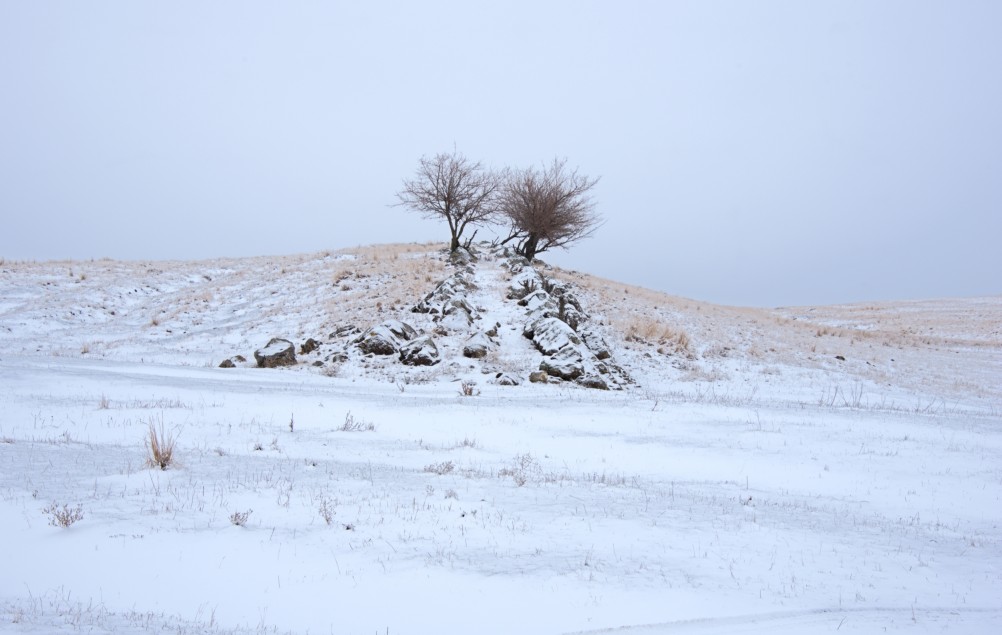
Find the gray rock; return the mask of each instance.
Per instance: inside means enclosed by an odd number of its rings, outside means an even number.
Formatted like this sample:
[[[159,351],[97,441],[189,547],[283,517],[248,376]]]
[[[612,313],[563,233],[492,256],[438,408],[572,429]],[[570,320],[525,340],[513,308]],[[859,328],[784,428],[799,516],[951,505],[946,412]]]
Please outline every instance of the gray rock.
[[[388,320],[382,324],[372,327],[359,338],[354,341],[364,353],[379,355],[391,355],[397,353],[403,343],[412,340],[417,334],[416,330],[409,325],[398,320]]]
[[[554,317],[545,317],[537,320],[526,327],[523,334],[532,340],[537,349],[545,355],[552,355],[565,348],[581,346],[582,342],[580,338],[568,324]]]
[[[280,338],[272,338],[264,348],[255,351],[254,356],[258,366],[262,368],[269,368],[292,365],[296,365],[295,346],[291,341]]]
[[[602,377],[595,375],[584,375],[575,381],[580,385],[589,388],[604,390],[609,390],[608,384]]]
[[[220,368],[232,368],[236,367],[232,359],[224,359],[219,365]]]
[[[300,353],[298,354],[305,355],[310,354],[320,346],[320,342],[312,338],[308,338],[300,347]]]
[[[419,366],[429,366],[437,364],[440,360],[438,348],[431,336],[423,336],[406,343],[401,346],[400,351],[400,361],[406,365]]]
[[[584,375],[585,371],[583,358],[580,352],[574,346],[569,346],[560,350],[551,356],[544,359],[540,364],[539,369],[545,371],[550,376],[558,377],[567,380],[573,380]]]
[[[477,333],[468,339],[465,344],[463,350],[463,355],[468,358],[472,358],[477,359],[485,357],[489,351],[493,348],[493,343],[484,333]]]
[[[361,330],[357,327],[353,325],[341,325],[329,335],[330,339],[342,338],[361,333]]]
[[[547,371],[541,370],[530,373],[529,378],[530,383],[548,383],[548,376]]]
[[[446,304],[455,298],[465,298],[466,293],[476,287],[469,279],[469,275],[463,272],[457,272],[437,285],[435,289],[410,310],[411,312],[437,314],[443,311]],[[472,315],[472,306],[468,310]]]
[[[520,384],[517,379],[507,373],[499,373],[496,377],[493,382],[497,385],[506,386],[516,386]]]
[[[599,334],[594,331],[588,329],[580,332],[580,336],[584,343],[599,361],[611,358],[611,352],[610,348],[603,338]]]

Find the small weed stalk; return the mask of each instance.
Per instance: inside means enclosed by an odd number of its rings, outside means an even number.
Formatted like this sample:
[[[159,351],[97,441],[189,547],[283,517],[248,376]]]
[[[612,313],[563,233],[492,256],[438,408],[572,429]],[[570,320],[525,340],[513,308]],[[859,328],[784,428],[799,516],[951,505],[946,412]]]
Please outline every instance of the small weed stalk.
[[[336,514],[335,503],[325,496],[320,501],[318,512],[320,516],[328,526],[332,525]]]
[[[344,432],[369,431],[374,431],[375,427],[373,423],[356,420],[350,411],[346,415],[344,423],[337,429]]]
[[[174,456],[176,441],[176,436],[165,431],[161,421],[159,428],[150,420],[148,431],[148,435],[146,440],[147,454],[146,465],[149,467],[158,467],[164,471],[174,463]]]
[[[78,521],[83,520],[82,506],[78,505],[74,508],[64,504],[60,507],[57,503],[53,502],[42,511],[49,516],[49,524],[54,527],[68,528]]]
[[[244,512],[233,512],[229,517],[231,524],[242,527],[245,526],[253,510],[249,509]]]

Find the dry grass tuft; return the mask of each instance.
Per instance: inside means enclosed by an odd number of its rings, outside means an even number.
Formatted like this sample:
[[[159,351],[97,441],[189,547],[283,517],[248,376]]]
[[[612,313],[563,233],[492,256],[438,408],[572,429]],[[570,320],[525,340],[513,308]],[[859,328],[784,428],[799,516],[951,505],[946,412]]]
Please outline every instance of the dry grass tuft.
[[[432,464],[425,466],[423,471],[427,473],[433,473],[441,476],[450,473],[456,468],[452,461],[446,461],[436,464]]]
[[[49,524],[55,527],[68,528],[76,522],[83,519],[82,506],[78,504],[74,509],[65,504],[61,506],[54,502],[43,509],[43,513],[50,515]]]
[[[636,319],[627,324],[624,335],[625,340],[659,346],[658,350],[664,354],[672,354],[691,355],[691,340],[686,332],[652,319]]]
[[[176,441],[176,435],[166,432],[161,421],[159,428],[150,420],[146,442],[147,453],[146,466],[151,467],[157,467],[164,471],[176,461],[174,456]]]
[[[375,425],[371,422],[367,422],[356,419],[349,411],[346,415],[344,423],[336,429],[339,431],[346,432],[371,431],[375,431]]]
[[[239,526],[245,526],[253,510],[250,509],[244,512],[233,512],[229,518],[232,525]]]

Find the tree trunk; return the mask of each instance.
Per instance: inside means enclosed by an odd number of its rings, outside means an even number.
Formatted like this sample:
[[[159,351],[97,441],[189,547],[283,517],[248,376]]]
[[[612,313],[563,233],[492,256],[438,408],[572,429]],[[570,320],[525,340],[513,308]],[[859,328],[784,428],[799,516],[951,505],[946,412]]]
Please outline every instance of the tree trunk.
[[[455,233],[452,237],[450,245],[450,253],[455,253],[459,249],[460,245],[459,237]]]
[[[538,247],[539,237],[535,235],[530,235],[526,240],[522,248],[522,255],[531,262],[534,258]]]

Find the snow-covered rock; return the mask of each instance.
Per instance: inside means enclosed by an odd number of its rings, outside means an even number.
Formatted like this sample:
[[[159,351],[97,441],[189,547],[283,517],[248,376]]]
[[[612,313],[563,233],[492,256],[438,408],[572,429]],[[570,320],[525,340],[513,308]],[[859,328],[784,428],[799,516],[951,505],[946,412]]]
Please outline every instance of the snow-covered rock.
[[[414,366],[430,366],[439,363],[440,357],[438,348],[431,336],[421,336],[402,345],[400,349],[400,361],[404,364]]]
[[[532,340],[537,349],[545,355],[552,355],[565,348],[582,346],[582,342],[579,336],[564,322],[554,317],[545,317],[537,320],[526,326],[523,332],[525,336]]]
[[[410,325],[398,320],[388,320],[382,324],[372,327],[359,338],[355,342],[363,352],[378,355],[391,355],[398,352],[402,344],[416,337],[417,331]]]
[[[543,359],[539,366],[540,370],[544,371],[550,376],[558,377],[567,380],[573,380],[584,375],[585,371],[584,359],[580,350],[573,346],[566,346],[553,354]]]
[[[468,358],[482,358],[486,356],[489,351],[493,349],[495,345],[487,335],[478,332],[469,338],[465,343],[463,349],[463,355]]]
[[[296,365],[295,345],[290,340],[279,338],[272,338],[264,348],[254,351],[254,356],[257,362],[258,367],[265,368],[272,368],[282,366]]]

